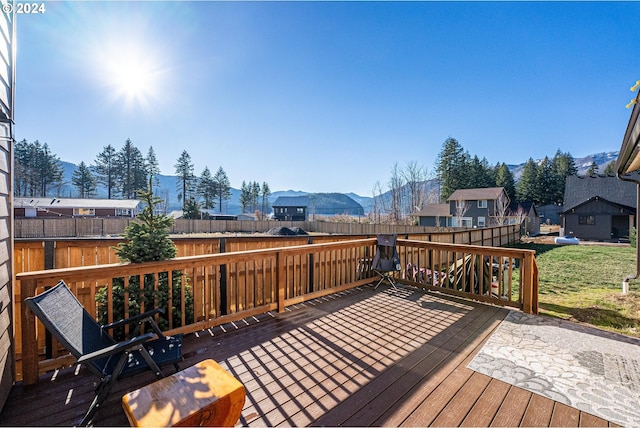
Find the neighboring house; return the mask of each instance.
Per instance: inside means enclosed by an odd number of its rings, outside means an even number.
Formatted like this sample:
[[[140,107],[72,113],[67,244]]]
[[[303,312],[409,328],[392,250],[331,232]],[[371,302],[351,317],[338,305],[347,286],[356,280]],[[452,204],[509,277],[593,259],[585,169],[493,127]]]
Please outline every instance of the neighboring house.
[[[540,234],[540,229],[541,219],[536,206],[533,202],[514,202],[509,207],[509,215],[511,219],[518,218],[521,210],[522,210],[522,220],[521,229],[523,233],[530,236],[535,236]]]
[[[435,227],[450,227],[452,223],[452,216],[450,212],[450,204],[428,204],[420,211],[417,214],[420,226]]]
[[[541,224],[557,225],[561,225],[561,214],[563,210],[563,206],[555,204],[546,204],[548,205],[537,206],[536,208],[540,217]]]
[[[484,188],[462,189],[456,190],[447,200],[447,204],[434,204],[428,205],[421,211],[417,213],[420,225],[427,226],[458,227],[464,227],[468,228],[489,226],[495,223],[496,216],[502,216],[506,218],[508,211],[509,199],[503,187],[495,187],[493,188]]]
[[[138,208],[141,201],[136,200],[100,199],[77,199],[49,197],[45,198],[15,197],[14,200],[14,214],[15,218],[58,218],[63,217],[67,218],[80,217],[97,217],[101,218],[108,217],[133,218],[138,214]]]
[[[633,183],[619,180],[615,175],[593,175],[591,176],[569,176],[566,181],[562,219],[563,234],[586,240],[607,241],[628,241],[631,229],[635,224],[637,201],[637,186]],[[639,180],[640,174],[632,173],[633,178]]]
[[[308,212],[309,200],[308,196],[279,196],[272,205],[275,219],[279,220],[296,221],[306,221]]]

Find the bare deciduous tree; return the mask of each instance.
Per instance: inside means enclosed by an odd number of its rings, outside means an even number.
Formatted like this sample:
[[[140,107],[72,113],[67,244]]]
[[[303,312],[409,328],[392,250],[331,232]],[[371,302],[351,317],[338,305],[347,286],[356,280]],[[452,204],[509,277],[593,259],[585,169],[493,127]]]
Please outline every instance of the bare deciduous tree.
[[[498,197],[495,202],[495,212],[494,219],[495,225],[500,226],[507,224],[508,216],[509,212],[509,208],[510,201],[507,195],[503,191]]]
[[[468,201],[460,200],[456,200],[455,204],[456,226],[458,227],[462,227],[462,219],[468,210],[469,209],[469,205]]]

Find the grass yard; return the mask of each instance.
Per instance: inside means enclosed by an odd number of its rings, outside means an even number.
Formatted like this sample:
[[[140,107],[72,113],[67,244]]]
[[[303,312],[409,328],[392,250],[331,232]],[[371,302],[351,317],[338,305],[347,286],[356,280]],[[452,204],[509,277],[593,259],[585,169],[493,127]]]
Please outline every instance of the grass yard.
[[[551,244],[527,243],[516,247],[536,250],[536,258],[539,269],[539,310],[540,314],[586,323],[605,329],[633,336],[640,337],[640,280],[630,280],[630,292],[626,295],[621,294],[623,280],[627,275],[636,274],[636,248],[604,245],[576,245],[560,246]]]

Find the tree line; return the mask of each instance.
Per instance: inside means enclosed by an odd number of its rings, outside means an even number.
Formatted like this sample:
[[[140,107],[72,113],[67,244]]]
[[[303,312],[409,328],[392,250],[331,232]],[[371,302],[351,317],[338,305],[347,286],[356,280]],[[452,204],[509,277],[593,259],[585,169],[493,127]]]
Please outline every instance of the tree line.
[[[456,139],[447,137],[436,161],[436,169],[440,186],[441,200],[446,201],[456,189],[503,187],[512,202],[533,202],[539,205],[552,204],[562,204],[564,196],[564,189],[567,176],[578,174],[573,157],[569,154],[558,149],[553,159],[546,157],[539,163],[530,158],[526,162],[521,176],[517,183],[512,173],[505,163],[499,163],[491,167],[485,157],[481,159],[476,155],[471,156]]]
[[[457,189],[500,187],[504,188],[511,202],[533,202],[538,205],[563,204],[566,178],[571,175],[576,175],[578,171],[571,153],[558,150],[552,158],[546,157],[539,162],[529,158],[524,165],[522,174],[517,182],[509,167],[503,161],[492,165],[484,158],[471,154],[454,138],[449,137],[444,142],[435,162],[433,173],[429,173],[426,168],[413,161],[401,168],[397,163],[393,165],[386,188],[378,182],[374,185],[373,193],[374,207],[372,215],[376,216],[383,212],[388,214],[390,221],[397,222],[405,220],[428,204],[444,203]],[[586,175],[592,175],[600,172],[593,161]],[[613,172],[614,164],[610,162],[604,171],[605,174]]]
[[[150,176],[156,193],[164,200],[158,207],[166,212],[168,204],[168,190],[160,188],[158,177],[160,173],[159,164],[152,145],[145,156],[128,138],[118,151],[112,144],[105,146],[96,156],[92,164],[87,164],[83,161],[77,166],[71,177],[71,184],[79,198],[95,198],[99,187],[105,190],[107,199],[136,199],[139,192],[147,189]],[[61,188],[69,183],[64,183],[64,171],[59,157],[52,152],[47,143],[41,144],[37,139],[33,142],[22,140],[15,144],[14,192],[15,196],[34,197],[60,196]],[[177,196],[186,218],[199,218],[203,216],[202,210],[212,210],[217,207],[220,213],[231,197],[231,186],[227,175],[221,165],[213,175],[207,165],[197,177],[190,155],[185,149],[177,160],[175,166]],[[268,185],[265,181],[261,186],[254,182],[251,191],[246,191],[244,181],[241,199],[244,213],[246,209],[258,210],[258,199],[262,197],[261,211],[266,213],[266,202],[271,193]]]

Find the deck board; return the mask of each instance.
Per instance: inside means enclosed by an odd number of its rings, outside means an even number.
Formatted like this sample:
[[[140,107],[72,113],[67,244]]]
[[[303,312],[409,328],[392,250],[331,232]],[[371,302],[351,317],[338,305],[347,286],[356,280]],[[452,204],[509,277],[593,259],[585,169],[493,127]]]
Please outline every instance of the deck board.
[[[608,426],[609,422],[473,371],[466,366],[507,313],[506,309],[405,287],[396,292],[384,287],[365,286],[294,306],[282,314],[267,314],[185,336],[183,368],[208,358],[216,360],[246,386],[247,398],[239,424],[246,426],[517,426]],[[70,368],[42,375],[39,385],[25,387],[19,384],[14,387],[0,417],[1,426],[72,425],[79,421],[93,396],[93,377],[84,369]],[[120,403],[121,396],[155,380],[150,372],[119,381],[94,421],[94,426],[127,426],[127,421]]]

